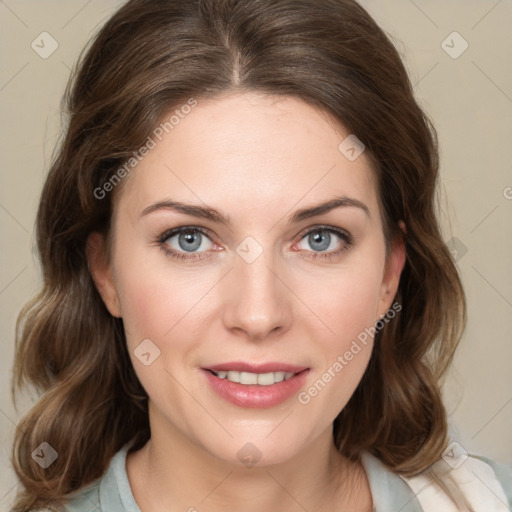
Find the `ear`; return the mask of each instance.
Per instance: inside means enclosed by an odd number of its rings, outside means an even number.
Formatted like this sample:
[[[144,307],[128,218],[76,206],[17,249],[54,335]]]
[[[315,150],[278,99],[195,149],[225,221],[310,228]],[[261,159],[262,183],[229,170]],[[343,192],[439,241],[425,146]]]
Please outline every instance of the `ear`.
[[[87,237],[86,248],[86,252],[90,273],[97,289],[105,305],[112,316],[119,318],[122,316],[117,292],[113,276],[111,265],[109,261],[105,236],[98,232],[93,232]]]
[[[387,259],[381,287],[381,294],[378,311],[379,315],[379,319],[382,318],[391,306],[398,289],[401,274],[405,264],[406,254],[404,239],[401,232],[392,242],[390,253]],[[406,234],[406,228],[404,223],[400,220],[399,225],[403,233]]]

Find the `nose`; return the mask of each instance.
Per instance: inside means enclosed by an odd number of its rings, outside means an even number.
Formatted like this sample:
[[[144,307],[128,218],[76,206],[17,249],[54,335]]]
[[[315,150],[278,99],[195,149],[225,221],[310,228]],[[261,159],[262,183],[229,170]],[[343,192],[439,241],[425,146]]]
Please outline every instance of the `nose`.
[[[254,341],[261,341],[278,332],[282,334],[290,327],[292,314],[291,309],[291,293],[284,283],[286,280],[280,274],[273,261],[266,253],[271,251],[264,251],[258,258],[250,263],[237,256],[233,268],[224,284],[224,324],[227,329]]]

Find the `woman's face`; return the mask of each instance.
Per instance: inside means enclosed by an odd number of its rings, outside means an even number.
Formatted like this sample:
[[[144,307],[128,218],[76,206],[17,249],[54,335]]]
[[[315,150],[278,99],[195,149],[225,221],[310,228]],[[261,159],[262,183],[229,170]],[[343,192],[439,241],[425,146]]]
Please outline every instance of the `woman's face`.
[[[116,198],[112,227],[114,234],[110,265],[97,263],[98,236],[91,237],[89,253],[95,281],[111,314],[122,317],[133,366],[150,399],[151,432],[169,432],[226,461],[242,465],[245,456],[261,458],[260,464],[272,464],[291,459],[321,435],[331,435],[331,424],[357,387],[369,360],[373,344],[371,329],[392,304],[403,262],[403,247],[394,246],[387,260],[376,183],[364,152],[354,159],[361,146],[350,152],[350,139],[339,147],[349,134],[325,114],[293,97],[272,97],[246,93],[202,100],[134,167]]]

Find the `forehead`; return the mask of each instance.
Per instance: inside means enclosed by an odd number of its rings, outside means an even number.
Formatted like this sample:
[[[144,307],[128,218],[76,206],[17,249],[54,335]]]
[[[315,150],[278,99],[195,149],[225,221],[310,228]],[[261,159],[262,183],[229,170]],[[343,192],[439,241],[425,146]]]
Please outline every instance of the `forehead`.
[[[351,162],[338,147],[350,134],[343,126],[326,113],[297,98],[244,93],[201,100],[165,134],[161,140],[154,138],[156,145],[134,168],[123,185],[119,207],[134,215],[153,202],[171,197],[180,201],[205,204],[221,208],[234,218],[240,213],[281,215],[295,204],[305,206],[343,194],[364,201],[371,210],[377,213],[378,206],[374,175],[365,153]],[[162,123],[170,118],[172,112],[162,117]]]

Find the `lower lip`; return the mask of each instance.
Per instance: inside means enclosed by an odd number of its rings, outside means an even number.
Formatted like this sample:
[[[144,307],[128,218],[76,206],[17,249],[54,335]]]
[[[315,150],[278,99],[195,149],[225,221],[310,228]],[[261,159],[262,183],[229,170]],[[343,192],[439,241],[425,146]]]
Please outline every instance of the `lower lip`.
[[[258,385],[245,385],[231,382],[227,378],[223,379],[216,376],[207,370],[202,370],[213,390],[220,396],[229,402],[240,407],[253,408],[269,408],[277,405],[285,401],[297,393],[304,384],[309,373],[309,368],[293,376],[288,380],[266,386]]]

